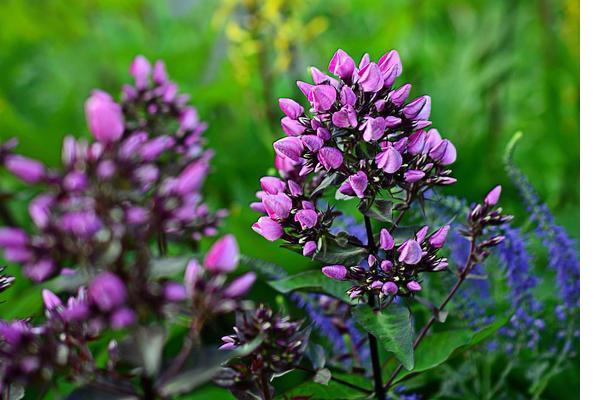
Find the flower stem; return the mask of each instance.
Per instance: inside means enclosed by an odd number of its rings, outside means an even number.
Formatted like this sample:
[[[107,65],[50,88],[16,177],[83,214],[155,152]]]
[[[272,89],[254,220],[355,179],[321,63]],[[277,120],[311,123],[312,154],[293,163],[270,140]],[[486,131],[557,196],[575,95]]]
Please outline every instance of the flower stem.
[[[377,340],[375,336],[368,332],[368,338],[370,350],[375,392],[376,398],[380,400],[385,400],[386,396],[385,395],[386,391],[383,385],[378,349]],[[367,235],[369,251],[374,253],[376,250],[374,238],[370,218],[366,216],[364,216],[365,227]],[[374,312],[376,311],[375,306],[375,296],[370,292],[368,299],[368,303]]]

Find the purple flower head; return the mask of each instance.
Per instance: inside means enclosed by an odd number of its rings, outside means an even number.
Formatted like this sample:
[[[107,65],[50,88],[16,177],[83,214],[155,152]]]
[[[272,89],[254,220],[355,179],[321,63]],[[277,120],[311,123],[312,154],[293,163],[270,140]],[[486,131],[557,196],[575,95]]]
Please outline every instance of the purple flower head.
[[[85,111],[89,130],[97,140],[102,143],[111,143],[120,139],[125,129],[124,120],[120,105],[114,102],[110,96],[106,92],[95,90],[85,103]]]
[[[239,260],[239,248],[236,240],[233,235],[226,235],[213,244],[205,256],[203,265],[207,269],[214,272],[229,272],[233,270],[237,267]]]
[[[121,306],[125,303],[127,296],[127,289],[122,281],[118,276],[111,272],[103,272],[93,279],[89,286],[88,295],[92,303],[93,303],[101,310],[106,312],[111,311]]]

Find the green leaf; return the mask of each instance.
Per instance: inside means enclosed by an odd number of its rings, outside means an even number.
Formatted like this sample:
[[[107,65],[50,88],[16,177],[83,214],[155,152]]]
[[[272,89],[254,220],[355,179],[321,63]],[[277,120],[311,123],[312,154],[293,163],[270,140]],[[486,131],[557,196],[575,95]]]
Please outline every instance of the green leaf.
[[[357,242],[359,240],[345,233],[341,233],[324,241],[321,248],[313,258],[325,264],[333,264],[356,265],[367,256],[368,252],[364,247],[355,246],[351,244],[352,239]]]
[[[67,395],[66,400],[103,400],[107,399],[124,400],[134,400],[138,398],[134,393],[134,389],[130,384],[123,382],[112,382],[99,380],[99,381],[90,383],[77,388]]]
[[[119,345],[119,353],[123,359],[135,366],[142,367],[147,375],[154,376],[158,371],[161,363],[163,348],[166,338],[166,332],[163,327],[157,326],[150,326],[148,327],[141,327],[136,330],[132,336],[125,339]]]
[[[340,183],[342,179],[341,175],[337,173],[333,173],[325,178],[313,191],[310,195],[310,197],[314,197],[325,190],[330,186],[334,184]]]
[[[408,371],[414,369],[414,361],[413,340],[414,332],[412,320],[409,310],[404,306],[393,302],[390,306],[381,311],[374,312],[368,304],[361,304],[352,309],[352,314],[363,328],[378,338],[385,349],[393,353]]]
[[[448,360],[454,354],[458,351],[467,349],[480,343],[493,334],[508,321],[508,318],[501,318],[484,328],[476,332],[468,329],[462,329],[443,331],[427,336],[421,343],[415,352],[415,368],[411,371],[403,370],[396,379],[400,379],[411,374],[428,370],[436,367]]]
[[[365,202],[361,202],[359,209],[364,215],[382,222],[393,222],[392,210],[393,210],[394,203],[392,200],[380,199],[376,199],[370,205]]]
[[[218,373],[224,363],[233,358],[245,356],[253,351],[262,342],[262,338],[257,338],[252,342],[231,351],[225,351],[214,348],[197,348],[188,356],[188,364],[186,364],[180,373],[162,383],[159,388],[160,395],[168,397],[173,396],[189,392],[200,385],[209,381]]]
[[[350,287],[348,282],[334,280],[327,277],[319,270],[314,271],[307,271],[278,280],[268,282],[268,284],[281,293],[288,293],[295,290],[302,290],[323,293],[333,296],[343,301],[347,302],[351,301],[346,294],[346,290]]]
[[[337,382],[333,379],[326,385],[315,382],[311,379],[291,389],[285,393],[275,398],[279,399],[308,398],[318,400],[362,399],[368,398],[369,395],[360,390],[352,388]],[[346,374],[336,374],[334,376],[370,391],[372,386],[372,382],[363,376]]]
[[[190,258],[185,256],[180,256],[178,257],[164,257],[152,259],[150,263],[150,274],[152,278],[160,278],[169,277],[177,274],[182,272],[185,268]]]

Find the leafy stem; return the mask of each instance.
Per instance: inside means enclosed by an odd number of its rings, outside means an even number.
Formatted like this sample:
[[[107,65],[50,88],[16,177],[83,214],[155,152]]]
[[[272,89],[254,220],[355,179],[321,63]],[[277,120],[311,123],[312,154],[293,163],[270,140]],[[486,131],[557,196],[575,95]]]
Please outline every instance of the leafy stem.
[[[383,385],[383,383],[376,336],[368,332],[368,337],[373,373],[375,396],[380,400],[385,400],[385,395],[386,391]],[[373,253],[375,252],[375,244],[370,217],[364,216],[365,227],[367,234],[369,250]],[[372,309],[376,313],[375,298],[373,294],[369,294],[368,301],[369,305]]]

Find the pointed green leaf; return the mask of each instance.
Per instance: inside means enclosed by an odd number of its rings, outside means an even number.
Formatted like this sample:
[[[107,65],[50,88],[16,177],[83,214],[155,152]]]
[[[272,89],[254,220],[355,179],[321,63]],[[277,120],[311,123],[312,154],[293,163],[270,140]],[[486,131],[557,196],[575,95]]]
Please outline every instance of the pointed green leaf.
[[[369,332],[378,338],[385,349],[393,353],[404,366],[408,370],[412,370],[414,366],[414,361],[413,340],[414,332],[412,319],[409,311],[404,305],[393,303],[383,310],[375,312],[366,304],[361,304],[353,309],[352,313],[360,325]]]
[[[301,273],[278,280],[268,282],[274,289],[282,293],[288,293],[295,290],[302,290],[323,293],[333,296],[345,302],[349,302],[350,298],[346,295],[346,291],[351,285],[347,282],[334,280],[327,277],[319,270],[314,270]]]

